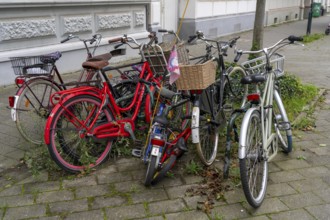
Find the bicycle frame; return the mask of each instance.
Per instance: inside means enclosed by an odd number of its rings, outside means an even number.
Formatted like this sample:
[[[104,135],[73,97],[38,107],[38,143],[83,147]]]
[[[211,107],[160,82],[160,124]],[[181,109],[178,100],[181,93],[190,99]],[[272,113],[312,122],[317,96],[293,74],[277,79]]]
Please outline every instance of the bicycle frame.
[[[155,79],[148,63],[145,61],[142,66],[139,76],[140,81],[137,82],[137,85],[133,99],[130,105],[126,107],[122,107],[118,106],[114,97],[112,85],[106,77],[104,71],[99,71],[103,86],[101,90],[95,87],[87,86],[61,91],[54,94],[52,99],[60,100],[59,101],[52,113],[47,121],[45,133],[45,140],[46,144],[50,143],[49,131],[53,116],[53,112],[57,111],[60,108],[64,108],[67,113],[67,119],[69,120],[78,127],[83,127],[86,132],[81,134],[81,138],[88,136],[93,136],[97,138],[131,137],[135,138],[133,133],[135,129],[134,123],[140,110],[146,89],[145,82],[153,82],[157,85],[160,85],[160,79]],[[74,117],[70,110],[65,108],[63,104],[66,100],[77,95],[86,95],[84,94],[95,96],[101,100],[101,106],[109,106],[110,109],[115,118],[113,122],[101,125],[95,127],[96,121],[101,112],[102,108],[93,116],[94,118],[89,126]],[[126,112],[134,108],[134,112],[131,118],[123,118],[122,112]],[[96,112],[92,111],[91,117]]]

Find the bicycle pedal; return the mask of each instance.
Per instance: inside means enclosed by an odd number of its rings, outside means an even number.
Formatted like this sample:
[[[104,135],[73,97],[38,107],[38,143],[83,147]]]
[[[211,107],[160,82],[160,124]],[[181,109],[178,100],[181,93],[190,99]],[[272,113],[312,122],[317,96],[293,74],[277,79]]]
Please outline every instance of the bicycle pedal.
[[[226,111],[232,111],[233,109],[232,105],[230,104],[226,104],[223,106],[223,110]]]
[[[132,149],[132,156],[140,158],[142,154],[142,150],[140,149]]]

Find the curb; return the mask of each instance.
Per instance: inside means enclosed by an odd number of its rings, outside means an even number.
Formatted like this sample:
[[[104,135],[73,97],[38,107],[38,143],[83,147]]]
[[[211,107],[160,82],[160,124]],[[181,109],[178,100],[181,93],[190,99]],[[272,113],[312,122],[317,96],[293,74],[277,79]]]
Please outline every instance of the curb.
[[[312,100],[310,104],[306,105],[305,107],[308,109],[314,108],[319,101],[322,96],[327,92],[327,89],[321,88],[317,96]],[[307,113],[304,111],[302,111],[295,119],[291,124],[292,127],[294,127],[302,118],[307,117]]]

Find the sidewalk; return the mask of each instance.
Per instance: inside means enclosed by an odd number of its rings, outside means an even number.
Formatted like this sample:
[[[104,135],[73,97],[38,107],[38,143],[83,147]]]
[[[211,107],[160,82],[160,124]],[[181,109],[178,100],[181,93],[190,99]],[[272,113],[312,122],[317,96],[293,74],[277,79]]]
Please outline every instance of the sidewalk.
[[[33,178],[26,168],[13,168],[30,148],[32,146],[22,139],[10,117],[10,111],[6,108],[8,95],[12,95],[16,92],[13,86],[0,89],[0,219],[119,219],[209,219],[207,215],[197,208],[205,199],[199,195],[190,196],[186,194],[186,190],[201,183],[202,177],[184,174],[178,165],[175,169],[173,178],[167,178],[156,186],[151,188],[145,188],[142,183],[145,174],[146,168],[138,158],[124,158],[110,161],[87,176],[79,178],[70,177],[59,179],[54,178],[51,174],[43,173],[37,178]],[[224,193],[223,198],[215,203],[210,215],[212,219],[330,219],[330,94],[326,94],[324,102],[317,106],[315,113],[316,123],[316,130],[306,132],[294,131],[294,151],[288,156],[281,154],[277,156],[274,162],[270,163],[270,173],[266,199],[261,207],[255,210],[250,207],[245,200],[242,189],[238,186],[229,191]],[[286,70],[299,76],[303,82],[312,83],[324,89],[330,89],[329,81],[330,75],[330,36],[307,45],[303,48],[298,46],[287,47],[283,53],[286,57],[285,64]],[[304,35],[306,31],[307,20],[266,28],[265,33],[265,46],[276,42],[280,39],[289,35]],[[323,33],[330,19],[329,15],[313,19],[312,33]],[[251,31],[240,34],[241,38],[238,43],[238,48],[249,49],[252,37]],[[190,49],[192,53],[202,49],[197,46]],[[215,166],[221,168],[221,160]],[[180,161],[181,166],[187,161]]]

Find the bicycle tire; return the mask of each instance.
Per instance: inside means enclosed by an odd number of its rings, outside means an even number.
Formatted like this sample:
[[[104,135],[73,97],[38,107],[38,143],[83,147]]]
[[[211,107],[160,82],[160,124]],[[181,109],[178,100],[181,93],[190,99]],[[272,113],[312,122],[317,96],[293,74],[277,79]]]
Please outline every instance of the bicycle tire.
[[[291,125],[289,119],[288,119],[286,111],[280,96],[277,90],[274,90],[274,94],[273,115],[275,129],[277,134],[280,141],[280,146],[283,150],[286,153],[290,153],[292,150],[292,134]]]
[[[157,184],[161,180],[165,177],[168,172],[174,165],[177,159],[177,156],[173,154],[171,156],[166,159],[163,163],[161,168],[154,173],[153,179],[151,183],[153,185]]]
[[[241,137],[246,137],[246,153],[243,158],[240,158],[239,161],[240,174],[242,186],[245,196],[248,202],[251,206],[255,208],[259,207],[262,203],[266,193],[268,173],[268,163],[263,154],[262,143],[262,135],[261,118],[259,110],[254,110],[250,115],[248,120],[248,124],[246,128],[242,128],[241,133],[242,133]]]
[[[32,143],[37,144],[42,144],[43,142],[44,129],[47,118],[53,107],[50,101],[50,97],[52,93],[61,90],[59,86],[53,82],[46,79],[40,79],[42,78],[29,81],[17,92],[19,96],[16,107],[16,125],[19,131],[23,138]]]
[[[156,171],[157,161],[157,156],[151,155],[150,154],[151,158],[150,156],[150,161],[148,161],[148,167],[146,173],[144,184],[144,185],[148,187],[149,186],[152,184],[153,178]]]
[[[60,106],[58,106],[52,111],[53,115],[49,130],[50,142],[48,145],[48,149],[52,159],[54,160],[59,167],[68,172],[73,173],[80,172],[87,169],[96,167],[108,159],[108,156],[112,146],[113,139],[98,139],[91,137],[81,137],[81,134],[85,129],[74,121],[77,125],[73,124],[72,114],[82,122],[87,124],[94,119],[93,113],[95,113],[102,106],[99,98],[89,95],[78,95],[68,99]],[[97,123],[100,124],[108,123],[113,120],[113,116],[109,107],[104,107],[98,119]],[[66,112],[70,110],[70,115]]]
[[[208,100],[207,103],[201,101],[200,108],[199,123],[199,127],[193,129],[198,129],[198,142],[194,143],[195,147],[196,147],[197,153],[201,161],[204,165],[209,166],[213,163],[216,157],[219,140],[219,126],[217,126],[209,120],[214,120],[219,121],[217,117],[222,117],[222,113],[220,111],[220,102],[214,101],[218,94],[211,91],[218,91],[215,84],[213,84],[207,89],[203,91]],[[210,112],[212,107],[215,112],[215,119]],[[216,106],[212,106],[215,102]]]

